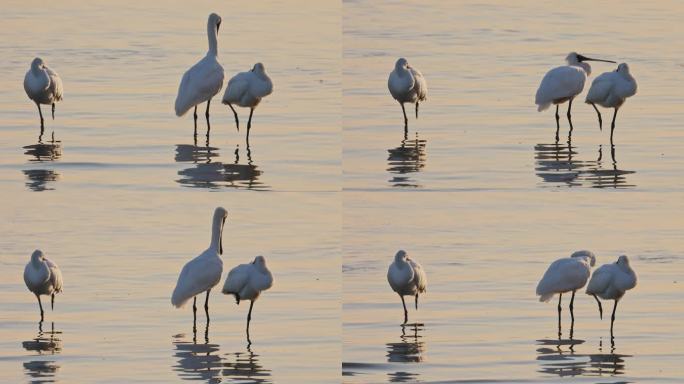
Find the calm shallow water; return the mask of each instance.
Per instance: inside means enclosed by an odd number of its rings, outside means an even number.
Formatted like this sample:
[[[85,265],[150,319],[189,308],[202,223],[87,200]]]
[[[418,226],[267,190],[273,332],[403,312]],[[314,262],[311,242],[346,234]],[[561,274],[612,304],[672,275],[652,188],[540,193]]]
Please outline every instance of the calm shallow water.
[[[68,1],[46,8],[44,2],[4,2],[0,49],[0,103],[0,181],[3,199],[0,226],[0,382],[176,382],[201,378],[207,382],[339,382],[340,212],[340,3],[293,5],[289,2],[268,1],[256,4],[166,3]],[[206,53],[206,17],[212,10],[223,16],[219,42],[219,58],[229,76],[262,60],[273,79],[276,90],[256,109],[248,147],[244,130],[237,134],[231,111],[215,99],[212,105],[210,143],[206,143],[204,118],[199,119],[197,144],[193,139],[193,117],[175,118],[173,104],[181,74]],[[224,270],[264,254],[275,276],[275,285],[255,303],[251,333],[253,344],[247,348],[244,331],[248,305],[236,306],[233,299],[214,291],[210,300],[211,322],[207,339],[203,313],[198,318],[198,334],[193,342],[191,308],[173,309],[169,297],[182,265],[207,247],[213,209],[220,204],[230,211],[224,234]],[[57,105],[56,120],[46,119],[46,134],[39,143],[38,114],[21,87],[24,74],[34,56],[40,55],[64,78],[65,100]],[[66,285],[39,331],[37,302],[23,285],[22,270],[34,248],[40,248],[62,268]],[[248,110],[238,111],[246,122]],[[57,143],[50,143],[53,127]]]
[[[681,6],[675,2],[658,3],[658,7],[632,2],[542,4],[538,2],[392,2],[344,1],[343,129],[344,206],[343,259],[343,380],[348,383],[497,381],[504,382],[617,382],[679,382],[684,375],[681,323],[683,319],[681,283],[684,264],[684,247],[681,240],[683,190],[681,89],[684,84],[684,55],[670,43],[677,39]],[[533,95],[544,73],[574,50],[592,56],[628,62],[639,84],[639,93],[627,101],[618,116],[614,145],[610,145],[608,130],[599,131],[594,110],[578,101],[573,108],[574,131],[569,139],[564,105],[558,141],[553,111],[537,113]],[[615,337],[611,345],[608,319],[600,322],[594,300],[582,293],[576,297],[573,338],[569,334],[569,314],[564,310],[562,337],[558,338],[556,303],[539,303],[534,294],[536,284],[550,262],[585,247],[596,252],[599,264],[614,262],[621,253],[629,255],[639,276],[639,285],[622,299],[617,314]],[[428,273],[428,289],[417,312],[409,308],[409,324],[403,328],[401,303],[386,281],[387,268],[398,249],[404,249],[421,263]],[[399,55],[423,72],[429,85],[428,100],[421,104],[418,121],[409,107],[408,132],[404,133],[401,109],[387,92],[387,77]],[[593,65],[594,75],[616,69],[612,64]],[[603,123],[613,115],[605,110]]]

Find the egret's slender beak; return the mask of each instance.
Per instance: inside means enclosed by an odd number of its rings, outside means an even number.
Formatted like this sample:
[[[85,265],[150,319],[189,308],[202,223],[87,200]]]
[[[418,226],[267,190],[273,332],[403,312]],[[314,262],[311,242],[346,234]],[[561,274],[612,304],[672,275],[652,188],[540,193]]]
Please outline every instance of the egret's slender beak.
[[[225,224],[225,217],[224,217],[222,222],[220,234],[219,243],[220,245],[219,254],[223,255],[222,238],[223,231]]]
[[[217,34],[220,28],[221,22],[221,21],[218,21],[217,24]]]
[[[577,55],[578,61],[582,62],[585,61],[597,61],[602,62],[617,63],[614,61],[601,59],[597,59],[591,58],[581,55]]]

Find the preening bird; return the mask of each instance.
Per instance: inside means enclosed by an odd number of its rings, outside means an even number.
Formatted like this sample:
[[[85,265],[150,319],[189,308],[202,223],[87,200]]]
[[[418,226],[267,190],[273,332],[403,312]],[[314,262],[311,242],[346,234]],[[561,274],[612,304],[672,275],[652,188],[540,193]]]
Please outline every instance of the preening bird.
[[[52,118],[54,121],[55,103],[62,100],[63,96],[63,89],[62,80],[56,72],[48,67],[42,59],[37,57],[32,61],[31,66],[24,79],[24,89],[29,98],[35,102],[39,111],[41,127],[41,136],[44,129],[44,121],[40,104],[44,104],[51,105],[52,111]]]
[[[636,94],[637,90],[637,84],[630,72],[629,67],[626,63],[621,63],[615,71],[603,73],[594,80],[588,92],[585,102],[592,105],[598,116],[599,126],[602,131],[602,119],[601,114],[595,104],[598,104],[606,108],[614,108],[613,118],[611,124],[611,132],[610,139],[612,144],[613,140],[613,133],[615,126],[615,121],[618,110],[624,103],[626,99]]]
[[[209,49],[205,57],[198,62],[185,72],[181,80],[175,104],[175,112],[178,117],[182,116],[194,107],[194,134],[197,135],[197,105],[205,102],[207,103],[205,115],[207,123],[207,136],[208,138],[210,129],[209,114],[209,108],[212,97],[220,91],[223,85],[224,77],[224,72],[223,68],[217,59],[217,42],[221,19],[219,15],[213,13],[208,16],[207,31]]]
[[[238,115],[233,106],[235,104],[241,107],[246,107],[250,108],[250,113],[247,125],[247,139],[249,138],[252,116],[255,108],[260,103],[262,98],[272,93],[273,87],[272,81],[266,72],[264,65],[261,63],[256,63],[250,71],[239,73],[230,79],[222,100],[223,104],[227,104],[231,109],[234,114],[237,129],[239,132],[239,122]]]
[[[409,66],[405,58],[401,58],[396,61],[394,70],[390,74],[388,80],[388,86],[391,96],[400,103],[404,118],[405,128],[407,128],[408,121],[405,110],[404,103],[415,103],[415,110],[416,118],[418,118],[419,102],[426,100],[427,94],[427,84],[423,76],[420,71],[413,67]]]
[[[387,277],[389,284],[393,290],[400,296],[404,311],[404,323],[408,322],[408,315],[405,303],[404,296],[415,296],[415,308],[418,309],[418,299],[420,294],[426,292],[427,280],[426,273],[418,262],[408,257],[405,251],[401,250],[396,253],[393,261],[390,265],[388,270]]]
[[[51,309],[54,310],[54,304],[55,294],[62,292],[63,282],[62,275],[58,266],[53,262],[46,258],[42,251],[36,249],[31,256],[31,261],[25,266],[24,273],[24,280],[27,287],[35,295],[38,300],[42,322],[44,318],[44,313],[40,297],[40,295],[47,295],[51,296]]]
[[[571,300],[569,305],[572,322],[574,323],[574,305],[575,291],[585,286],[591,274],[591,269],[595,264],[595,256],[591,251],[582,250],[573,253],[570,257],[558,259],[550,265],[539,282],[536,289],[536,294],[540,296],[539,300],[542,302],[548,302],[555,294],[559,294],[558,308],[558,316],[559,332],[560,334],[561,316],[561,304],[562,294],[568,292],[572,292]]]
[[[273,276],[266,264],[266,259],[262,256],[257,256],[252,263],[239,265],[231,270],[227,277],[222,290],[223,294],[232,294],[235,298],[237,305],[242,300],[250,300],[250,305],[247,320],[246,332],[248,341],[250,344],[249,328],[252,310],[254,303],[261,293],[271,287],[273,283]]]
[[[184,265],[181,271],[175,288],[172,295],[171,300],[172,304],[176,307],[182,307],[189,299],[193,298],[193,329],[195,329],[196,319],[196,296],[206,291],[205,307],[204,305],[207,321],[209,322],[208,302],[210,291],[214,286],[220,282],[223,267],[223,263],[220,256],[223,254],[222,239],[222,234],[228,212],[223,207],[217,207],[214,213],[212,221],[212,229],[210,247],[193,259]]]
[[[594,296],[598,305],[601,319],[602,319],[602,306],[599,298],[606,300],[614,300],[614,306],[611,318],[611,336],[613,333],[613,324],[615,320],[615,314],[618,301],[623,297],[627,290],[634,288],[637,283],[637,276],[635,272],[631,267],[627,256],[623,255],[618,258],[617,262],[610,264],[606,264],[595,270],[590,280],[586,290],[587,294]]]
[[[566,58],[567,65],[554,68],[546,73],[537,91],[535,101],[540,112],[546,109],[553,104],[557,105],[555,114],[557,125],[556,139],[558,139],[559,121],[559,113],[558,115],[559,104],[569,101],[567,116],[571,131],[573,128],[571,118],[571,108],[573,99],[582,92],[586,79],[591,73],[591,68],[587,61],[597,61],[614,63],[614,61],[590,58],[579,54],[575,52],[570,52]]]

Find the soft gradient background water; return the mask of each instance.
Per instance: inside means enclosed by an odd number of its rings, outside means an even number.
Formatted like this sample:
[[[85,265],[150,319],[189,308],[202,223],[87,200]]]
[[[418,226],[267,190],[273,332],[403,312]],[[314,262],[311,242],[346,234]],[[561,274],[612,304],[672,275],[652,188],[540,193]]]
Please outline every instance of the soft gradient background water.
[[[57,3],[4,1],[0,26],[0,197],[0,382],[176,382],[186,379],[203,379],[208,382],[339,382],[340,342],[340,96],[341,4],[334,2],[202,2],[68,1]],[[248,155],[243,132],[236,133],[232,113],[215,98],[212,107],[211,149],[205,149],[203,106],[200,110],[198,147],[193,149],[192,117],[175,118],[172,106],[182,73],[204,55],[207,49],[206,18],[211,11],[223,16],[219,40],[219,58],[229,76],[262,61],[274,80],[275,90],[255,111]],[[212,210],[220,204],[229,210],[224,236],[224,270],[264,254],[275,276],[275,285],[254,305],[251,352],[246,346],[244,327],[248,307],[214,291],[210,304],[212,319],[207,343],[203,313],[199,316],[197,342],[193,344],[191,308],[172,309],[169,299],[182,265],[208,247]],[[63,78],[66,96],[57,107],[56,120],[46,119],[46,140],[53,129],[61,144],[51,162],[47,147],[21,148],[38,143],[38,112],[23,92],[22,79],[34,56],[42,56]],[[23,267],[36,247],[61,266],[65,280],[64,293],[57,296],[55,313],[48,311],[40,338],[36,298],[27,291],[22,280]],[[248,110],[239,111],[245,124]],[[248,191],[248,187],[272,192]]]
[[[523,382],[644,382],[679,382],[684,375],[680,363],[684,355],[682,346],[684,247],[681,236],[683,191],[681,89],[684,84],[684,54],[677,46],[683,9],[678,2],[645,3],[641,2],[391,2],[345,1],[343,27],[344,226],[343,237],[343,380],[350,383],[476,381]],[[574,103],[572,148],[568,150],[565,105],[562,110],[560,141],[556,144],[553,111],[537,113],[533,95],[544,73],[574,50],[587,55],[628,62],[639,84],[639,94],[628,100],[618,115],[613,164],[608,129],[600,133],[594,110],[580,102]],[[550,262],[585,247],[596,252],[599,264],[614,262],[620,254],[628,254],[639,276],[639,285],[625,296],[618,308],[613,348],[609,338],[609,319],[599,320],[595,301],[580,292],[575,301],[574,347],[568,341],[569,314],[564,309],[562,341],[557,337],[556,302],[543,304],[533,295],[536,284]],[[418,311],[409,309],[409,323],[420,323],[401,330],[402,304],[386,283],[387,268],[398,249],[404,249],[421,263],[428,273],[428,290]],[[424,73],[429,86],[428,100],[422,104],[419,120],[411,115],[405,144],[401,109],[387,92],[386,78],[400,55]],[[594,64],[594,74],[616,69],[614,64]],[[604,111],[604,124],[613,113]]]

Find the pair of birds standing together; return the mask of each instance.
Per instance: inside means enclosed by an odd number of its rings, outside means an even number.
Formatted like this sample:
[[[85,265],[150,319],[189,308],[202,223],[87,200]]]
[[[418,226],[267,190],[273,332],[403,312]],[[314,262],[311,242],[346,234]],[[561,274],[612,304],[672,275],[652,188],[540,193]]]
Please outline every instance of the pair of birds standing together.
[[[566,58],[567,65],[554,68],[546,73],[537,91],[535,102],[538,106],[538,111],[543,111],[553,104],[557,105],[555,115],[557,124],[556,139],[558,139],[559,121],[559,105],[568,100],[567,118],[572,132],[571,108],[574,98],[582,92],[586,79],[591,73],[591,68],[587,61],[594,61],[614,63],[614,61],[590,58],[574,52],[570,52]],[[613,133],[618,110],[628,98],[637,93],[637,83],[630,73],[629,66],[625,63],[620,63],[615,71],[603,73],[593,81],[586,97],[585,102],[592,105],[598,116],[599,126],[602,131],[602,118],[596,104],[606,108],[615,108],[611,124],[611,130],[610,141],[613,142]]]
[[[222,234],[228,212],[222,207],[217,207],[213,215],[211,240],[209,248],[187,263],[182,269],[171,299],[172,304],[176,307],[180,307],[193,298],[193,328],[196,329],[196,296],[206,291],[205,310],[207,319],[209,323],[208,303],[210,290],[220,282],[223,269],[223,263],[220,256],[223,252]],[[252,263],[238,265],[229,272],[221,293],[233,295],[237,304],[244,300],[250,300],[250,306],[247,318],[247,338],[250,343],[249,334],[249,328],[254,301],[259,297],[262,292],[270,288],[273,283],[273,277],[263,256],[257,256]],[[46,258],[42,251],[36,250],[32,254],[30,262],[24,268],[24,280],[27,287],[38,299],[42,322],[44,318],[44,313],[40,296],[47,295],[51,297],[51,308],[54,309],[55,294],[62,291],[63,283],[62,274],[57,264]]]
[[[209,111],[211,100],[222,88],[224,80],[224,70],[217,58],[218,53],[217,42],[221,19],[219,15],[213,13],[208,16],[207,29],[209,48],[206,56],[185,72],[181,80],[175,104],[175,112],[178,117],[182,116],[194,107],[194,115],[195,137],[197,133],[197,105],[206,102],[207,138],[210,130]],[[250,113],[247,125],[247,141],[249,137],[249,133],[254,110],[262,98],[272,93],[273,85],[262,63],[256,63],[251,71],[239,73],[229,80],[228,85],[221,101],[230,107],[234,115],[237,130],[239,131],[239,120],[238,115],[232,104],[250,108]]]
[[[637,275],[631,267],[627,256],[621,255],[615,263],[602,265],[591,275],[591,268],[595,265],[596,259],[594,254],[589,251],[583,250],[575,252],[569,257],[556,260],[550,265],[537,285],[536,292],[542,302],[548,302],[555,294],[559,295],[558,307],[559,333],[561,320],[561,301],[563,293],[572,292],[571,300],[569,306],[572,322],[574,323],[573,305],[576,291],[587,285],[586,293],[594,297],[598,305],[601,320],[603,313],[600,298],[604,300],[614,300],[614,305],[612,313],[610,331],[612,336],[616,309],[619,301],[627,291],[635,287],[637,283]]]
[[[195,136],[197,128],[197,105],[206,101],[207,137],[210,129],[209,118],[209,110],[211,99],[222,89],[225,75],[223,68],[217,59],[217,41],[221,18],[213,12],[208,18],[207,31],[209,49],[206,56],[189,69],[182,77],[175,103],[175,112],[178,117],[182,116],[194,107]],[[248,139],[254,110],[262,98],[272,93],[273,85],[262,63],[256,63],[250,71],[239,73],[229,80],[228,85],[221,101],[230,107],[234,114],[237,131],[239,131],[239,120],[238,115],[233,105],[250,108],[250,113],[247,125],[247,139]],[[47,66],[42,58],[35,58],[24,78],[24,89],[29,98],[35,102],[39,111],[42,136],[44,128],[44,120],[40,104],[52,105],[52,116],[54,120],[55,103],[63,99],[63,85],[60,76],[53,70]]]

